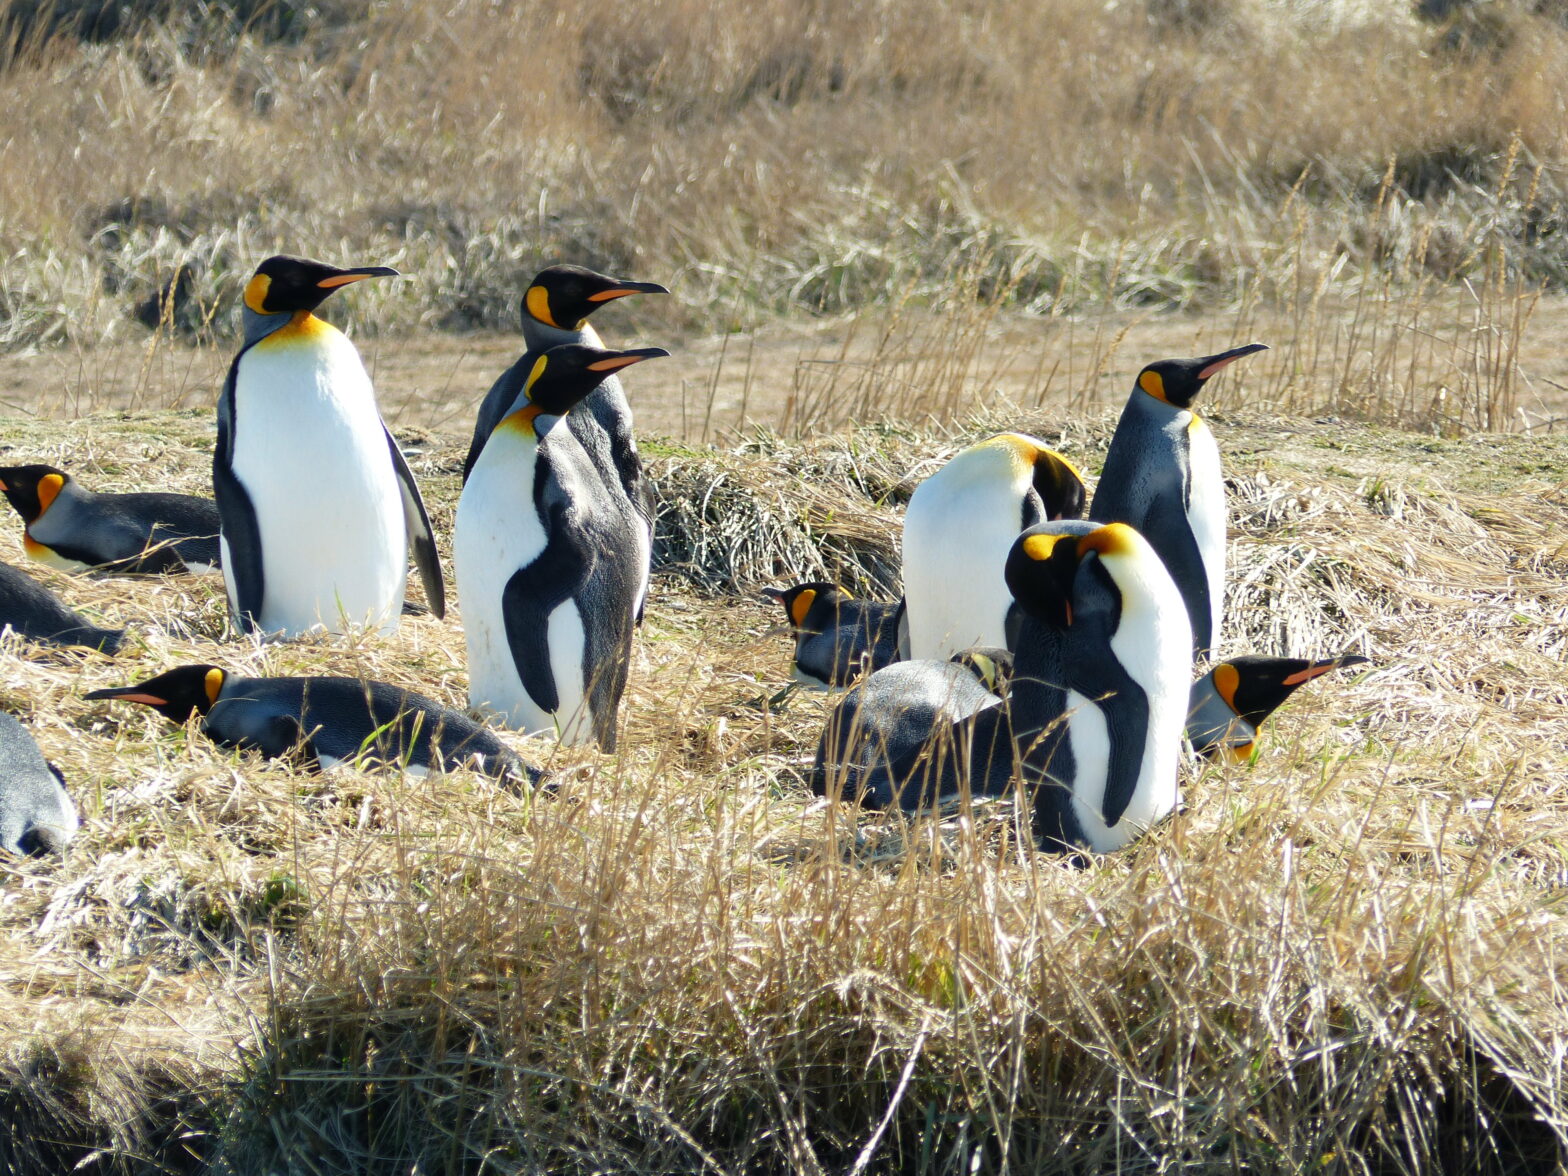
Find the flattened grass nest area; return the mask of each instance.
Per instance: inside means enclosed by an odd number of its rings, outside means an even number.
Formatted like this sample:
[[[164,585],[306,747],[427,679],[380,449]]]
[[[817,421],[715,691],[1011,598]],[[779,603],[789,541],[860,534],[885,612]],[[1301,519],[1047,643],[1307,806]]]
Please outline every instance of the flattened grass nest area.
[[[1095,470],[1113,419],[978,421],[944,435],[888,427],[790,445],[763,435],[725,451],[648,445],[661,511],[657,588],[638,642],[617,757],[513,741],[559,774],[554,795],[519,795],[472,775],[311,774],[223,750],[141,708],[83,703],[83,691],[210,659],[241,672],[369,674],[462,705],[465,682],[458,619],[409,618],[396,638],[213,646],[222,629],[221,580],[40,577],[88,615],[135,631],[119,658],[0,641],[0,705],[22,716],[70,782],[85,824],[65,861],[8,862],[0,889],[0,1004],[5,1016],[0,1157],[8,1171],[307,1173],[693,1172],[1552,1171],[1568,1139],[1564,1088],[1568,715],[1562,660],[1568,631],[1568,442],[1547,437],[1438,440],[1346,425],[1258,417],[1216,421],[1233,488],[1232,651],[1368,654],[1368,672],[1314,683],[1276,716],[1254,764],[1185,770],[1186,810],[1127,852],[1080,869],[1024,851],[1009,804],[912,824],[813,801],[801,782],[828,700],[800,694],[767,708],[787,679],[788,649],[756,587],[826,573],[867,589],[894,587],[898,512],[921,471],[996,426],[1031,428]],[[7,424],[8,454],[62,464],[95,488],[205,487],[211,417],[201,413]],[[462,439],[424,436],[415,460],[443,540],[450,536]],[[19,524],[6,520],[3,557],[20,563]]]

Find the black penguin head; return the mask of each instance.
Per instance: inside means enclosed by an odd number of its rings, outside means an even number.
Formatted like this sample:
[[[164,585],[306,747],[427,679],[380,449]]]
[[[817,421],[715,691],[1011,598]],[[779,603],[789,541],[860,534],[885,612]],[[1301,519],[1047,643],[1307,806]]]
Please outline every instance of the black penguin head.
[[[1210,673],[1216,693],[1243,719],[1257,729],[1298,688],[1314,678],[1338,668],[1369,663],[1369,659],[1358,655],[1346,655],[1336,658],[1315,660],[1246,655],[1232,658],[1215,666]]]
[[[1034,461],[1033,486],[1041,499],[1049,519],[1077,519],[1083,516],[1087,500],[1084,480],[1075,466],[1053,450],[1042,448],[1035,453]]]
[[[555,265],[540,271],[531,282],[522,300],[521,313],[524,320],[532,319],[546,326],[564,330],[578,330],[589,316],[608,301],[636,293],[668,294],[668,289],[656,283],[628,281],[609,277],[583,267],[572,265]]]
[[[93,691],[83,696],[88,700],[113,699],[140,703],[151,707],[176,723],[183,723],[194,713],[206,715],[216,702],[227,675],[220,667],[208,665],[186,665],[164,673],[137,685]]]
[[[655,347],[616,351],[606,350],[579,344],[566,344],[553,348],[537,357],[526,381],[523,395],[541,414],[563,415],[580,402],[612,373],[643,360],[668,356],[668,351]]]
[[[262,262],[246,286],[243,297],[245,309],[259,315],[278,315],[313,310],[338,288],[369,278],[400,275],[394,268],[381,266],[339,268],[320,261],[288,255],[275,255]]]
[[[781,603],[792,627],[798,631],[810,629],[820,631],[823,624],[830,623],[836,615],[841,602],[853,599],[850,593],[834,585],[824,582],[806,582],[786,589],[766,588],[762,590],[764,595]],[[808,626],[808,617],[815,611],[819,618]]]
[[[1070,628],[1087,609],[1119,611],[1122,590],[1106,565],[1106,559],[1143,558],[1147,545],[1132,527],[1119,523],[1089,525],[1064,523],[1038,525],[1021,534],[1010,550],[1004,573],[1008,588],[1022,609],[1030,616],[1060,631]]]
[[[1014,666],[1013,654],[1003,647],[975,647],[953,654],[948,660],[971,670],[987,691],[1005,698],[1010,687]]]
[[[0,467],[0,490],[27,524],[33,523],[46,511],[67,483],[72,481],[71,476],[51,466],[37,464],[15,467]]]
[[[1269,348],[1262,343],[1253,343],[1213,355],[1191,359],[1158,361],[1145,367],[1137,378],[1137,387],[1156,399],[1180,409],[1190,408],[1206,381],[1227,365],[1243,357]]]

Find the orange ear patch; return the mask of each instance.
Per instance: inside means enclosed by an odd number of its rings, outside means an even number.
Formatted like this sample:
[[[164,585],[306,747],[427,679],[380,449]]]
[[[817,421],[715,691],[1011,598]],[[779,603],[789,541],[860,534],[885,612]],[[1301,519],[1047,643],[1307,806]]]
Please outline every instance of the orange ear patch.
[[[817,596],[816,589],[806,589],[797,596],[790,606],[789,610],[792,621],[798,627],[804,626],[805,618]]]
[[[1137,533],[1132,527],[1122,523],[1112,523],[1101,527],[1078,540],[1078,552],[1081,557],[1089,551],[1095,551],[1103,556],[1118,555],[1128,555],[1136,550],[1135,543]]]
[[[1163,378],[1158,372],[1151,370],[1145,370],[1140,375],[1137,382],[1139,387],[1148,394],[1163,402],[1168,402],[1163,383]]]
[[[218,699],[219,693],[225,677],[224,671],[214,667],[208,671],[204,679],[204,686],[209,704],[215,704]]]
[[[1034,534],[1024,539],[1022,548],[1025,555],[1032,560],[1039,562],[1048,560],[1061,536],[1042,534]]]
[[[1232,710],[1236,710],[1235,693],[1239,684],[1239,673],[1234,666],[1228,663],[1222,663],[1213,669],[1212,678],[1216,691]]]
[[[547,367],[547,356],[540,355],[533,366],[525,382],[524,394],[529,393],[535,384],[543,375]]]
[[[37,492],[40,508],[40,514],[48,510],[64,486],[64,477],[59,474],[47,474],[38,483]]]
[[[525,306],[528,312],[532,317],[548,326],[559,328],[552,314],[549,303],[549,295],[547,289],[541,286],[536,285],[529,288],[525,295]]]
[[[268,313],[264,308],[265,301],[270,290],[271,280],[270,276],[262,274],[256,274],[248,281],[243,294],[243,301],[246,307],[258,314],[264,314]]]

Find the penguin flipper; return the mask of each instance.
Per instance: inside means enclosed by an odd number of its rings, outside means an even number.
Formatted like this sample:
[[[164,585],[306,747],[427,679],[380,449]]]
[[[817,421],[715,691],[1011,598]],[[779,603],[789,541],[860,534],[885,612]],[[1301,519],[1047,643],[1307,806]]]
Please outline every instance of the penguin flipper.
[[[594,565],[593,553],[574,542],[575,534],[561,524],[568,505],[560,501],[551,506],[546,546],[532,562],[512,575],[502,592],[502,611],[510,650],[522,684],[539,709],[552,713],[560,709],[559,694],[552,669],[548,639],[549,617],[554,610],[575,595],[587,581]]]
[[[1172,579],[1181,591],[1189,612],[1193,632],[1195,655],[1209,651],[1213,642],[1211,604],[1207,569],[1181,500],[1169,495],[1159,495],[1151,504],[1141,530],[1156,546]]]
[[[444,618],[446,609],[444,580],[429,518],[415,479],[395,439],[383,423],[384,429],[402,497],[407,537],[430,609],[437,618]]]
[[[234,422],[234,396],[239,357],[231,367],[218,403],[216,443],[213,466],[214,495],[219,511],[222,535],[227,545],[233,620],[243,634],[255,630],[263,602],[265,585],[259,524],[248,492],[233,472]]]

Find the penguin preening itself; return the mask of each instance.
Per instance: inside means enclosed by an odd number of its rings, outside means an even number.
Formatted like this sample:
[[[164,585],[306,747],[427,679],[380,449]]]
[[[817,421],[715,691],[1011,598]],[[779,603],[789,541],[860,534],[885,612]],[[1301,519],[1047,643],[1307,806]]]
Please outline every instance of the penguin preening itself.
[[[240,677],[210,665],[184,665],[136,685],[92,691],[84,696],[87,700],[116,700],[140,703],[183,725],[194,713],[201,716],[203,733],[222,746],[255,749],[271,759],[299,753],[322,769],[366,759],[417,773],[474,766],[488,775],[537,785],[543,774],[512,752],[493,732],[464,715],[419,694],[383,683],[347,677]]]
[[[975,757],[971,745],[975,741],[958,724],[994,707],[1000,719],[1014,662],[1006,649],[979,648],[962,651],[946,661],[918,660],[896,662],[867,676],[840,700],[825,725],[808,783],[814,793],[858,803],[869,808],[923,809],[938,795],[955,792]],[[1011,740],[1006,724],[989,726],[987,737],[1004,746]],[[1011,773],[1011,756],[998,756],[1004,782]]]
[[[219,401],[213,484],[222,524],[222,560],[232,619],[238,630],[296,635],[318,627],[340,632],[347,624],[368,624],[391,632],[401,615],[411,545],[431,611],[440,618],[445,612],[444,586],[429,521],[417,485],[397,444],[380,417],[369,377],[351,341],[311,312],[334,291],[353,282],[397,273],[388,267],[339,268],[316,261],[281,254],[262,262],[244,290],[245,342],[231,367]]]
[[[907,658],[942,659],[963,649],[977,646],[1010,647],[1017,612],[1002,575],[1008,552],[1019,532],[1040,522],[1082,516],[1085,500],[1084,481],[1072,464],[1034,437],[1007,432],[965,449],[917,486],[907,508],[903,530],[903,567],[908,647],[902,651]]]
[[[554,733],[564,743],[598,742],[606,751],[614,749],[617,711],[628,673],[633,626],[645,578],[641,526],[626,509],[620,485],[606,483],[566,422],[603,378],[632,364],[669,354],[660,347],[613,351],[569,343],[538,356],[517,396],[481,450],[458,503],[454,533],[454,560],[468,655],[471,706],[498,712],[509,725],[528,732]]]
[[[808,582],[785,589],[764,588],[763,595],[782,603],[795,638],[793,678],[808,687],[820,689],[849,685],[866,670],[876,671],[898,660],[899,631],[904,604],[858,601],[842,588],[823,582]]]
[[[7,564],[0,563],[0,630],[9,629],[29,639],[52,644],[96,648],[107,654],[115,654],[123,642],[124,630],[99,628],[67,607],[55,595],[24,572]]]
[[[1336,669],[1370,663],[1368,658],[1356,654],[1318,660],[1245,655],[1230,658],[1218,664],[1191,686],[1186,732],[1194,751],[1207,757],[1244,761],[1251,757],[1260,726],[1294,691],[1311,680]]]
[[[1035,526],[1018,537],[1006,561],[1006,580],[1025,614],[1015,651],[1008,707],[1025,794],[1031,798],[1036,843],[1043,849],[1112,851],[1125,846],[1175,809],[1177,774],[1191,671],[1191,631],[1182,597],[1153,547],[1129,525],[1064,521]],[[994,791],[994,777],[984,785]]]
[[[64,779],[58,768],[47,762],[30,733],[10,714],[0,711],[0,847],[19,855],[63,852],[79,827],[78,813],[64,786]]]
[[[24,548],[31,559],[67,572],[94,569],[133,573],[204,572],[219,567],[219,512],[213,500],[185,494],[157,492],[116,494],[89,492],[68,473],[45,464],[0,468],[0,490],[24,521]]]
[[[1226,505],[1218,448],[1211,430],[1192,406],[1207,380],[1235,360],[1268,348],[1264,344],[1252,343],[1202,358],[1160,361],[1143,368],[1114,431],[1089,515],[1098,521],[1127,523],[1138,530],[1159,553],[1186,602],[1193,633],[1195,657],[1203,658],[1218,644],[1223,614],[1223,584],[1226,562]]]

